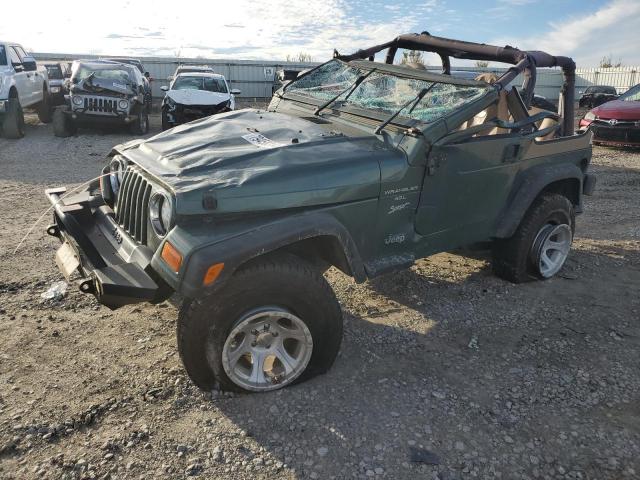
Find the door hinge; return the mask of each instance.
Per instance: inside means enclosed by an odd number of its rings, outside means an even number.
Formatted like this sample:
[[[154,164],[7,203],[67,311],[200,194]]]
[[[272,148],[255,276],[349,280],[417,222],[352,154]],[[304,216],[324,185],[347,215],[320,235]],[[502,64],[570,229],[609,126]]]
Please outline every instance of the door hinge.
[[[436,175],[435,174],[440,165],[441,159],[439,155],[429,155],[427,159],[427,163],[426,165],[427,171],[427,175],[430,176]]]
[[[502,161],[504,163],[517,161],[520,153],[520,144],[510,144],[505,147]]]

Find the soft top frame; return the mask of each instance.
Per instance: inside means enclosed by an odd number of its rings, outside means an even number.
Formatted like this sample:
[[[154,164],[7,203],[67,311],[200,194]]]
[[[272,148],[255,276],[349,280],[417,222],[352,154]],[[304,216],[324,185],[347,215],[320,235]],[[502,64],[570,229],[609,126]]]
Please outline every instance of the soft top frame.
[[[570,57],[560,56],[553,56],[541,51],[523,51],[508,45],[504,47],[456,40],[433,36],[426,32],[419,34],[403,34],[389,42],[358,51],[349,55],[341,55],[334,50],[334,58],[349,62],[358,59],[367,59],[373,61],[376,53],[387,49],[385,64],[393,64],[398,48],[435,53],[439,55],[442,61],[442,73],[451,75],[450,57],[462,59],[492,61],[513,64],[493,85],[498,89],[504,89],[518,74],[523,73],[523,99],[527,108],[531,106],[536,80],[536,67],[562,67],[564,82],[561,89],[558,113],[562,118],[562,135],[572,135],[574,131],[574,110],[575,62]]]

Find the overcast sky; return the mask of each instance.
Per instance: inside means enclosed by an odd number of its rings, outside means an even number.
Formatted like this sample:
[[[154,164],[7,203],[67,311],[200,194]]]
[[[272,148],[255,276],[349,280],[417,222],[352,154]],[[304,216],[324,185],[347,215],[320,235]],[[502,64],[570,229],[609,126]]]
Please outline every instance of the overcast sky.
[[[334,47],[341,52],[349,52],[391,39],[400,33],[428,31],[434,35],[502,45],[508,44],[523,49],[545,50],[552,54],[572,56],[581,67],[596,66],[602,57],[611,54],[615,60],[621,59],[625,65],[640,65],[640,0],[499,0],[489,1],[467,0],[407,0],[403,1],[365,0],[238,0],[226,1],[168,0],[138,1],[122,0],[70,2],[32,0],[24,4],[20,2],[4,2],[0,24],[0,39],[15,41],[36,52],[153,56],[169,56],[281,60],[304,51],[318,61],[330,59]]]

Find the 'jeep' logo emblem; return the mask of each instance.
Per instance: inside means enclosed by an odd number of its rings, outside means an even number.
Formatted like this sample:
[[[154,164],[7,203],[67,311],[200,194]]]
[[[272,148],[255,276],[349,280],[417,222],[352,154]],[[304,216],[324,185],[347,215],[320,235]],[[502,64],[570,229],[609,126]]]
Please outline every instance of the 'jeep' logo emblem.
[[[608,122],[609,124],[613,126],[617,124],[618,122],[618,120],[616,119],[610,119]]]

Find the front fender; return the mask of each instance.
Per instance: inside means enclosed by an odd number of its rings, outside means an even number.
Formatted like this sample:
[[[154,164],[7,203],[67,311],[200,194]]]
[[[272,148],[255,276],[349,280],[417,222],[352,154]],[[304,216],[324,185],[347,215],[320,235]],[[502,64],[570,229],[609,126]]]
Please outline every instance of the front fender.
[[[577,208],[581,206],[582,189],[584,174],[577,165],[570,163],[544,164],[533,167],[523,172],[518,180],[514,184],[514,188],[510,196],[510,200],[500,216],[496,230],[495,237],[500,238],[507,238],[513,235],[529,207],[539,194],[549,185],[558,181],[571,179],[579,181],[578,202]]]
[[[192,298],[199,296],[204,289],[203,282],[206,271],[211,265],[223,262],[225,266],[213,287],[218,289],[243,264],[252,259],[300,241],[321,236],[329,236],[338,241],[343,251],[351,271],[358,282],[365,279],[364,266],[356,245],[350,233],[336,218],[329,214],[321,212],[313,212],[292,216],[272,222],[233,236],[194,249],[185,260],[176,289],[180,293],[185,297]],[[171,233],[171,243],[180,246],[180,231]],[[161,259],[153,257],[152,266],[162,268]],[[189,236],[185,231],[185,237]]]

